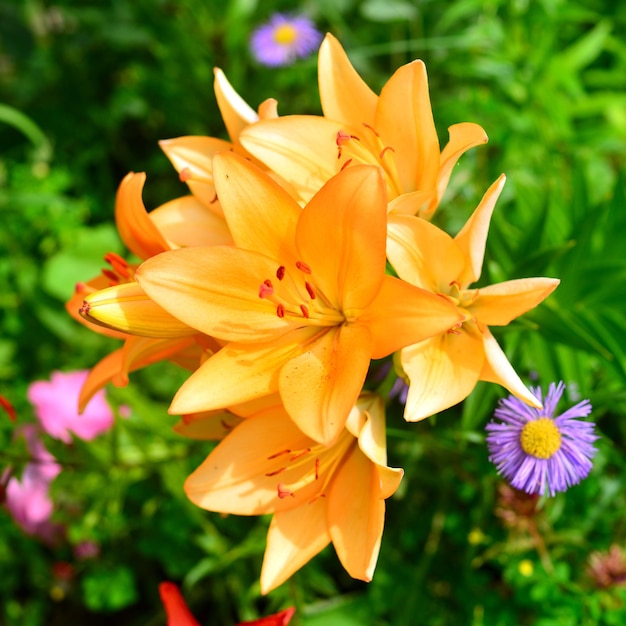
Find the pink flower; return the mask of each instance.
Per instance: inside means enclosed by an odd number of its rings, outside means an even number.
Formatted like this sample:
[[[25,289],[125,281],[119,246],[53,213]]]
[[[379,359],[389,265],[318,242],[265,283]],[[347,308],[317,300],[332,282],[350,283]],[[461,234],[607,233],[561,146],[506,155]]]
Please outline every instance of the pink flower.
[[[17,431],[17,435],[25,437],[31,458],[30,462],[26,464],[20,478],[13,476],[8,479],[6,490],[6,506],[16,523],[28,534],[37,536],[48,542],[52,542],[62,531],[62,527],[49,521],[53,511],[53,504],[49,494],[50,485],[54,479],[62,471],[60,467],[38,438],[38,429],[33,425],[25,425]],[[11,470],[7,468],[4,473],[4,479]]]
[[[59,439],[68,444],[72,441],[70,433],[84,440],[91,440],[100,434],[110,429],[113,424],[114,418],[112,410],[106,401],[104,390],[97,392],[87,406],[82,414],[78,414],[78,401],[80,390],[88,375],[88,370],[65,372],[56,371],[52,373],[50,381],[38,381],[31,384],[28,389],[28,399],[33,404],[36,415],[42,427],[50,436]]]

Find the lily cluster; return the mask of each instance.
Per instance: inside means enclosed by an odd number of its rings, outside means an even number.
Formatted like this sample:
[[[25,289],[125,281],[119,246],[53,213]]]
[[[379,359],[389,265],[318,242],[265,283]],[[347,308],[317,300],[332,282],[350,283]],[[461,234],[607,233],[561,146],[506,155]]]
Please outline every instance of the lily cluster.
[[[215,69],[215,93],[230,140],[190,136],[160,142],[190,193],[147,213],[141,198],[145,175],[130,173],[120,185],[115,211],[119,234],[136,258],[133,262],[109,253],[104,273],[78,286],[67,310],[90,329],[123,340],[123,346],[95,365],[82,390],[81,405],[108,382],[125,386],[131,371],[166,358],[192,372],[175,396],[169,412],[183,417],[175,429],[190,437],[222,440],[184,485],[189,498],[204,509],[240,515],[273,514],[261,576],[261,590],[267,594],[332,541],[344,569],[356,579],[372,579],[382,536],[386,500],[398,488],[403,470],[387,466],[384,398],[363,388],[373,360],[389,358],[408,387],[404,418],[416,422],[462,401],[480,380],[498,383],[523,402],[538,409],[542,403],[525,387],[488,327],[503,326],[540,303],[558,286],[557,278],[523,278],[478,288],[491,215],[506,180],[495,180],[464,227],[454,237],[430,222],[442,199],[455,163],[465,151],[488,141],[484,130],[474,122],[452,125],[449,142],[441,150],[432,115],[425,65],[417,60],[398,69],[377,96],[358,75],[337,39],[327,34],[319,50],[319,84],[323,115],[278,116],[276,100],[267,100],[254,112],[234,90],[221,70]]]

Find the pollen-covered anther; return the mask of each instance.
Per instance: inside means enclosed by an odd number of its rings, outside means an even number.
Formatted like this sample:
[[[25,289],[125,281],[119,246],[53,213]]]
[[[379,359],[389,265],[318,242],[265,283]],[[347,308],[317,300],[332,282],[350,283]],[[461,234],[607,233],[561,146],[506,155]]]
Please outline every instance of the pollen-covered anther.
[[[353,161],[352,157],[344,162],[340,169],[340,171],[342,171],[348,167],[352,162]]]
[[[289,461],[293,461],[305,456],[311,452],[311,448],[306,448],[297,453],[290,457]]]
[[[311,274],[311,270],[310,266],[306,263],[302,261],[297,261],[295,265],[299,270],[306,274]]]
[[[363,126],[376,135],[376,137],[380,137],[380,133],[372,126],[370,126],[367,122],[363,122]]]
[[[311,299],[316,299],[316,293],[314,287],[307,281],[305,281],[305,287]]]
[[[259,286],[259,298],[267,297],[273,295],[274,291],[273,284],[272,286],[271,280],[267,279]]]
[[[179,173],[179,178],[181,182],[186,182],[192,178],[192,172],[190,168],[188,167],[184,167]]]
[[[303,317],[308,318],[310,317],[309,311],[307,306],[303,304],[301,304],[300,307]]]
[[[277,494],[280,499],[282,499],[289,496],[294,497],[295,497],[294,493],[289,489],[285,487],[283,483],[278,483],[277,486]]]
[[[273,454],[267,457],[268,460],[271,460],[287,454],[288,454],[292,453],[290,449],[286,449],[279,452]]]
[[[105,268],[101,270],[102,274],[111,281],[112,285],[116,285],[120,283],[119,277],[116,273],[111,270],[107,269],[109,268]]]
[[[285,308],[283,304],[278,304],[276,309],[276,313],[279,318],[284,318],[285,314]]]
[[[278,469],[271,472],[266,473],[265,476],[270,477],[277,475],[281,473],[286,470],[286,467],[282,467]]]
[[[279,280],[283,280],[283,279],[285,275],[285,270],[286,272],[285,266],[279,266],[276,272],[276,276],[278,279]]]

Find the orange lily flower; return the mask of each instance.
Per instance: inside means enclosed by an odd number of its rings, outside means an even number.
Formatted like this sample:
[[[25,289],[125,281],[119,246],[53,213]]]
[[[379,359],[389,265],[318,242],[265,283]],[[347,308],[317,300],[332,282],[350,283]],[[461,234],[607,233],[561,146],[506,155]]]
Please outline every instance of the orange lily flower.
[[[186,248],[155,256],[140,266],[134,277],[151,300],[180,321],[199,332],[229,343],[201,366],[179,390],[169,411],[180,414],[218,409],[278,392],[287,410],[303,432],[316,441],[330,443],[339,435],[362,387],[371,358],[381,358],[405,346],[448,329],[461,319],[451,303],[385,273],[386,203],[384,184],[379,169],[366,166],[350,168],[331,179],[304,209],[278,184],[247,160],[231,153],[221,153],[214,158],[216,185],[236,247],[219,246]],[[128,332],[146,323],[138,316],[133,318],[134,307],[130,307],[123,323]]]
[[[400,356],[401,366],[410,383],[404,418],[409,421],[420,420],[460,402],[471,392],[478,380],[498,383],[528,404],[540,408],[540,404],[519,378],[490,331],[489,326],[503,326],[539,304],[558,286],[560,280],[546,277],[518,279],[479,288],[468,288],[480,278],[490,219],[505,181],[503,174],[488,190],[472,216],[454,239],[429,222],[410,216],[398,216],[389,224],[388,243],[388,258],[400,277],[413,284],[438,294],[456,305],[464,321],[453,329],[403,349]]]
[[[380,546],[384,521],[385,499],[395,493],[404,471],[387,467],[385,436],[384,403],[378,395],[368,393],[362,395],[351,410],[346,425],[332,446],[325,446],[304,435],[280,406],[263,411],[244,420],[216,447],[202,464],[185,482],[185,491],[192,502],[209,511],[243,515],[273,514],[267,538],[267,546],[261,573],[261,591],[267,593],[281,584],[332,541],[343,566],[352,577],[368,581],[372,578]]]
[[[219,152],[232,150],[248,158],[254,158],[243,147],[238,138],[243,129],[261,119],[269,119],[277,117],[277,101],[269,98],[260,105],[257,113],[240,97],[229,82],[221,69],[214,68],[214,90],[219,108],[231,141],[205,136],[187,136],[160,141],[159,144],[178,172],[181,180],[187,184],[195,197],[218,215],[223,215],[214,186],[212,167],[212,156]]]
[[[84,407],[95,392],[110,382],[118,386],[126,386],[129,372],[167,358],[189,369],[195,369],[204,355],[207,341],[214,352],[219,346],[179,323],[179,332],[171,332],[166,336],[152,335],[137,337],[102,324],[83,307],[84,299],[91,294],[101,294],[108,288],[128,290],[133,283],[134,273],[137,266],[110,252],[105,258],[109,266],[101,275],[77,286],[75,292],[65,306],[73,318],[94,331],[124,341],[124,347],[108,355],[93,368],[83,387],[79,400],[79,406]],[[142,260],[165,251],[188,245],[203,245],[228,244],[232,242],[226,223],[191,196],[182,197],[169,202],[148,213],[141,198],[146,174],[129,173],[123,180],[118,191],[115,208],[116,223],[121,239],[128,249]],[[150,308],[151,314],[168,315],[153,304]],[[144,304],[151,305],[144,296]]]
[[[241,145],[294,187],[305,202],[332,176],[341,169],[358,163],[378,165],[384,173],[390,212],[402,214],[416,214],[429,219],[436,209],[444,193],[454,165],[465,151],[488,140],[482,127],[472,123],[455,124],[449,128],[450,140],[441,153],[431,108],[425,64],[418,59],[398,69],[377,96],[358,75],[338,41],[328,33],[320,47],[318,71],[320,95],[324,117],[295,115],[259,122],[244,129],[240,135]]]

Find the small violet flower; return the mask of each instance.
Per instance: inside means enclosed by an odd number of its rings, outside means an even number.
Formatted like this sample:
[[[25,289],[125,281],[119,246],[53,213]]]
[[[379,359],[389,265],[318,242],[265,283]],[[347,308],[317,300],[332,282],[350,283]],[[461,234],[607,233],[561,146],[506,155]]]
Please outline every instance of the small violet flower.
[[[592,409],[589,400],[583,400],[560,415],[555,415],[557,405],[565,389],[564,382],[552,383],[543,402],[543,409],[532,408],[514,396],[501,400],[494,414],[495,419],[487,424],[487,444],[490,454],[489,459],[512,486],[528,493],[554,496],[556,492],[564,491],[571,486],[578,483],[589,474],[596,449],[592,444],[597,438],[593,422],[578,420],[589,415]],[[533,388],[532,392],[542,401],[541,388]]]
[[[104,390],[98,390],[81,415],[78,411],[78,401],[80,390],[88,375],[88,370],[83,371],[63,372],[57,371],[53,372],[49,381],[37,381],[31,384],[28,389],[28,399],[33,404],[37,418],[47,434],[68,444],[72,441],[72,434],[83,440],[91,440],[112,427],[114,419],[113,413],[107,402]]]
[[[305,58],[317,49],[321,42],[322,36],[308,17],[302,16],[290,16],[278,13],[271,17],[269,21],[254,31],[251,38],[251,46],[252,54],[259,63],[272,67],[283,66],[291,64],[298,58]]]

